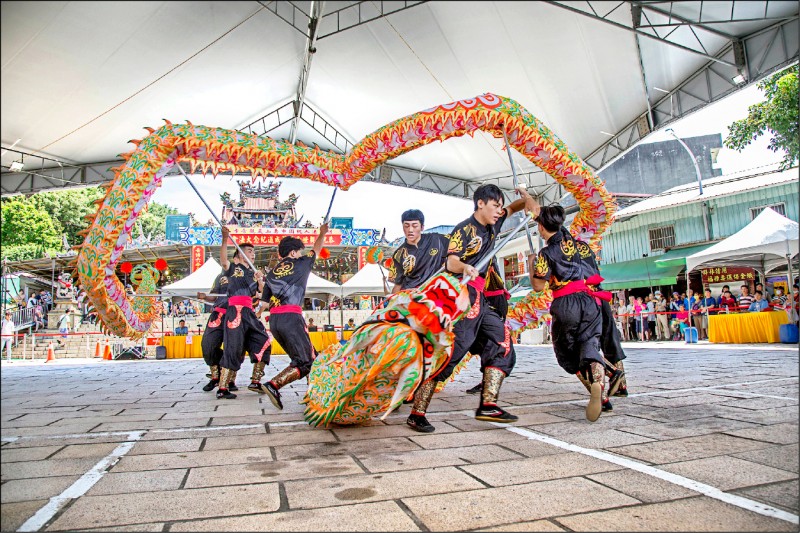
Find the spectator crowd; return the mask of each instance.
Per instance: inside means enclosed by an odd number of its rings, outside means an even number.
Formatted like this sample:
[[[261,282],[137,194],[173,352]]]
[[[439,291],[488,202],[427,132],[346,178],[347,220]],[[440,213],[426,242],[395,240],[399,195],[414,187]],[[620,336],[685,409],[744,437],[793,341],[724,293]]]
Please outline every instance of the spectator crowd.
[[[719,295],[714,297],[710,288],[706,288],[702,294],[695,294],[691,288],[682,293],[674,292],[669,299],[660,291],[656,291],[644,297],[629,296],[627,304],[616,298],[612,305],[617,325],[625,341],[686,340],[686,328],[696,327],[698,340],[708,340],[708,316],[720,313],[759,312],[769,309],[786,311],[790,316],[790,321],[797,323],[800,312],[800,290],[796,283],[793,287],[791,298],[783,293],[783,288],[779,286],[775,287],[774,294],[765,291],[762,284],[757,283],[752,295],[747,285],[741,285],[738,297],[734,296],[728,285],[724,285]]]

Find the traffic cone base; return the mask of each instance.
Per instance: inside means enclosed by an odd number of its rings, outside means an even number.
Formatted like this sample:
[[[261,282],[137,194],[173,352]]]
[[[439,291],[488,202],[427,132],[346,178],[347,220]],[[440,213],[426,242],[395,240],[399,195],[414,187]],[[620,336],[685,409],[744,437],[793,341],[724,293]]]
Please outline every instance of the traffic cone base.
[[[94,357],[97,358],[101,357],[101,345],[100,341],[97,341],[96,346],[95,353]]]
[[[105,345],[103,359],[106,360],[113,360],[111,349],[109,344],[107,342]]]
[[[53,361],[55,361],[54,350],[51,342],[49,345],[48,343],[47,354],[47,358],[45,362],[45,363]]]

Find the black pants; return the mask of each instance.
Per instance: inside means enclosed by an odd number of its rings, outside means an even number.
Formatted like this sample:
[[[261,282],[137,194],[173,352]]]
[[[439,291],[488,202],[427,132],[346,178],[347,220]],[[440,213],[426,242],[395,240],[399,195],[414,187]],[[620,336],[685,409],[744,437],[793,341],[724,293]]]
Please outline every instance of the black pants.
[[[209,366],[219,366],[223,355],[223,351],[221,347],[224,339],[224,333],[225,327],[224,322],[225,318],[225,314],[220,312],[215,308],[210,315],[201,342],[204,361]]]
[[[229,305],[224,321],[225,327],[223,356],[221,362],[221,367],[236,371],[240,370],[243,359],[242,355],[245,349],[250,353],[250,358],[252,362],[262,361],[269,364],[271,349],[271,344],[263,324],[256,316],[251,308],[239,305]]]
[[[616,325],[611,307],[608,302],[601,300],[602,327],[601,340],[601,345],[604,357],[614,364],[627,358],[621,346],[621,334]]]
[[[509,375],[514,367],[516,359],[515,351],[511,340],[510,331],[506,327],[504,322],[495,310],[490,307],[483,293],[479,293],[472,287],[468,287],[470,300],[472,306],[466,317],[457,322],[454,328],[455,339],[450,361],[434,378],[438,381],[444,381],[449,378],[455,368],[471,348],[481,354],[481,371],[488,367],[494,367]]]
[[[269,319],[270,331],[276,340],[289,356],[291,361],[290,366],[297,368],[300,372],[300,377],[308,376],[315,356],[315,352],[306,329],[305,322],[302,315],[297,313],[272,313]]]
[[[601,308],[592,297],[582,291],[554,299],[551,305],[553,346],[558,363],[567,373],[573,374],[588,367],[591,362],[598,362],[602,364],[602,358],[599,353],[603,322]]]

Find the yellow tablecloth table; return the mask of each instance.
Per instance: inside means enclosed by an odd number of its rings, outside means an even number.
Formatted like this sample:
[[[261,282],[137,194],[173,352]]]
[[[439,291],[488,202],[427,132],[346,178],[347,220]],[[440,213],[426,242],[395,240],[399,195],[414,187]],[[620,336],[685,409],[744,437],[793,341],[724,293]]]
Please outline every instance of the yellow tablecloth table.
[[[165,336],[162,340],[162,344],[166,349],[166,358],[202,358],[201,335],[193,335],[191,338],[191,344],[187,344],[187,336]]]
[[[782,311],[772,311],[713,315],[709,317],[709,341],[713,343],[776,343],[780,342],[779,330],[780,326],[789,322],[786,312]]]
[[[352,330],[343,330],[342,334],[344,340],[349,340],[351,337],[354,331]]]
[[[320,352],[329,346],[338,342],[336,332],[330,332],[325,331],[321,332],[309,332],[309,336],[312,344],[317,351]],[[285,350],[280,345],[273,337],[272,342],[272,349],[271,353],[274,355],[281,355],[286,354]]]

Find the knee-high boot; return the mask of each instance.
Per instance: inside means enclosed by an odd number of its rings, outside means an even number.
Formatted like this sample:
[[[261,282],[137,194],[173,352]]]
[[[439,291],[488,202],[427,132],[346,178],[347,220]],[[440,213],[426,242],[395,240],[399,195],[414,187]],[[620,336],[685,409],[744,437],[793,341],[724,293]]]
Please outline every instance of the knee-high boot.
[[[237,396],[229,391],[229,385],[235,378],[236,372],[223,366],[220,370],[220,374],[218,390],[216,395],[218,399],[235,399]]]
[[[218,365],[210,365],[210,380],[203,388],[204,391],[209,392],[216,388],[220,380],[220,369]]]
[[[299,369],[295,367],[289,366],[284,369],[273,378],[265,384],[261,385],[263,392],[267,394],[274,406],[282,410],[283,406],[279,389],[301,377],[301,373]]]
[[[622,375],[619,381],[619,387],[615,392],[609,391],[611,395],[622,397],[627,397],[628,395],[626,374],[624,368],[623,361],[618,361],[615,366],[617,370],[622,372]]]
[[[260,361],[255,363],[254,363],[251,377],[251,381],[247,389],[263,394],[264,390],[262,389],[260,381],[265,374],[266,361]]]
[[[427,421],[425,415],[436,388],[437,382],[431,380],[427,380],[421,384],[415,392],[413,398],[413,404],[411,412],[406,422],[410,427],[416,431],[427,433],[435,431],[435,427]]]
[[[501,408],[496,404],[501,386],[506,374],[500,369],[493,367],[488,367],[484,369],[483,380],[480,404],[476,412],[475,418],[479,420],[508,423],[518,420],[518,417],[509,413]]]
[[[589,372],[589,379],[591,384],[590,389],[590,400],[586,407],[585,414],[586,418],[591,422],[597,421],[601,413],[605,394],[605,389],[604,385],[605,373],[602,363],[592,361],[590,365]]]

